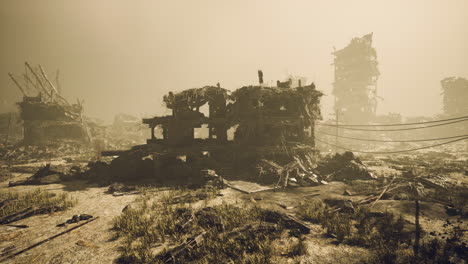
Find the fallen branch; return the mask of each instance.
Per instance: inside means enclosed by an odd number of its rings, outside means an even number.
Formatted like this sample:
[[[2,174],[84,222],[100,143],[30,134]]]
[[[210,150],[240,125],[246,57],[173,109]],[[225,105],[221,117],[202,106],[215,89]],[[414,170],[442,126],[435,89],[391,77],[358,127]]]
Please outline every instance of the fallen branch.
[[[165,263],[175,263],[182,257],[188,255],[189,251],[201,245],[205,238],[208,233],[209,232],[205,231],[204,232],[174,248],[163,253],[157,258],[161,259]],[[263,224],[252,225],[248,225],[226,233],[225,232],[218,235],[225,237],[228,239],[235,239],[241,237],[246,238],[252,235],[257,236],[262,235],[266,233],[270,233],[274,232],[278,229],[276,224],[262,223]]]
[[[394,181],[395,180],[395,176],[391,181],[381,193],[377,198],[372,204],[370,207],[371,208],[376,204],[387,191]]]
[[[227,187],[238,191],[246,194],[251,194],[251,192],[243,190],[239,188],[233,186],[228,183],[226,185]]]
[[[8,224],[5,226],[20,228],[27,228],[30,226],[26,225],[20,225]]]
[[[93,218],[83,223],[66,230],[53,236],[34,244],[22,250],[4,258],[0,260],[0,263],[2,263],[7,260],[12,258],[23,253],[32,249],[46,242],[56,238],[62,235],[70,232],[78,228],[95,220],[99,218],[100,217],[95,217],[97,218]]]
[[[189,250],[194,248],[200,245],[200,243],[204,240],[204,236],[208,233],[205,231],[200,234],[194,238],[190,239],[186,242],[172,249],[167,252],[162,256],[161,257],[164,263],[173,263],[178,258],[183,255],[187,253]]]
[[[301,233],[306,234],[310,233],[310,227],[305,223],[298,219],[292,215],[283,213],[276,211],[269,211],[267,212],[266,212],[264,217],[266,222],[275,223],[283,223],[286,228],[291,229],[297,229],[301,231]]]
[[[41,214],[49,213],[57,211],[59,211],[61,208],[54,206],[50,207],[39,207],[41,208],[33,207],[29,207],[21,211],[4,217],[0,219],[0,224],[9,224],[23,219],[34,215]]]

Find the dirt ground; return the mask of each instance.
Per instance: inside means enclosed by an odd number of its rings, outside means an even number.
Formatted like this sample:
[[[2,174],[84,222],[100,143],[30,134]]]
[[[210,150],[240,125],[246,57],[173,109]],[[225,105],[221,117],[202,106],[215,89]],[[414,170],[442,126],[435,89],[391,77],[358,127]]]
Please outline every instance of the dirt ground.
[[[89,214],[98,219],[68,233],[46,242],[13,258],[5,261],[5,263],[113,263],[119,256],[118,249],[121,243],[111,230],[113,219],[122,213],[123,208],[135,201],[139,194],[128,194],[117,196],[106,193],[109,187],[101,187],[81,181],[69,181],[59,184],[53,184],[37,186],[22,186],[8,187],[8,182],[12,180],[19,180],[32,175],[27,173],[14,173],[11,177],[1,178],[0,187],[0,192],[24,192],[39,189],[59,194],[65,192],[78,202],[75,206],[65,211],[58,212],[48,215],[37,215],[15,222],[16,225],[26,225],[30,227],[24,229],[0,225],[0,253],[10,252],[16,252],[63,231],[77,224],[73,224],[66,227],[57,227],[57,224],[63,223],[74,215]],[[291,214],[297,213],[295,206],[300,201],[311,198],[347,200],[357,201],[366,197],[358,195],[347,196],[343,193],[351,187],[342,182],[330,182],[329,184],[312,187],[299,187],[282,190],[274,190],[265,186],[242,182],[232,182],[233,186],[247,190],[252,193],[243,192],[230,188],[222,189],[220,195],[209,201],[197,201],[194,206],[203,206],[221,204],[222,202],[233,203],[244,201],[255,203],[261,207],[274,209]],[[300,257],[300,263],[360,263],[370,256],[371,252],[367,249],[360,247],[341,244],[336,244],[334,240],[323,235],[323,229],[320,225],[310,224],[312,232],[305,236],[306,254]],[[428,231],[435,230],[434,236],[444,237],[451,227],[446,225],[447,221],[460,223],[460,216],[448,216],[443,205],[435,203],[421,202],[421,224],[423,229]],[[414,202],[397,200],[381,200],[375,204],[373,210],[378,211],[390,210],[397,214],[401,214],[407,222],[414,223]],[[369,167],[373,172],[379,175],[389,175],[397,171],[387,166],[375,165]],[[463,185],[468,184],[466,175],[458,173],[448,175],[456,182]],[[162,195],[167,188],[150,187],[146,189],[154,196]],[[21,166],[38,167],[45,163],[38,162],[33,164],[26,164]],[[466,230],[468,226],[466,222],[461,227]],[[286,263],[294,263],[292,258]]]
[[[13,246],[22,249],[65,230],[65,227],[55,227],[59,224],[77,214],[91,214],[98,219],[71,232],[56,238],[11,259],[4,263],[112,263],[118,256],[117,250],[120,244],[118,240],[113,240],[113,235],[110,230],[112,226],[112,219],[121,213],[123,208],[134,201],[137,195],[114,196],[110,194],[106,194],[107,188],[87,184],[81,181],[74,181],[66,184],[52,184],[44,186],[19,186],[8,188],[7,182],[2,182],[0,186],[2,191],[9,191],[22,192],[39,188],[57,193],[64,192],[69,192],[73,198],[77,200],[77,205],[67,211],[54,213],[50,215],[41,215],[30,217],[14,223],[18,225],[28,225],[30,228],[23,229],[12,227],[0,226],[0,235],[2,239],[0,243],[0,251]],[[332,183],[329,185],[301,188],[284,192],[277,192],[267,191],[251,194],[247,194],[228,188],[220,192],[224,195],[209,201],[208,205],[215,205],[223,202],[233,202],[252,199],[261,206],[270,207],[280,210],[284,210],[278,203],[285,205],[292,204],[303,196],[319,194],[321,198],[337,195],[346,187],[341,183]],[[347,246],[337,246],[332,243],[332,239],[327,239],[317,234],[312,233],[307,239],[308,253],[303,259],[308,263],[338,263],[339,258],[348,263],[349,259],[355,259],[367,251]],[[159,190],[155,189],[154,195],[158,195]],[[202,205],[203,201],[198,201],[199,205]],[[321,229],[318,225],[314,229]]]

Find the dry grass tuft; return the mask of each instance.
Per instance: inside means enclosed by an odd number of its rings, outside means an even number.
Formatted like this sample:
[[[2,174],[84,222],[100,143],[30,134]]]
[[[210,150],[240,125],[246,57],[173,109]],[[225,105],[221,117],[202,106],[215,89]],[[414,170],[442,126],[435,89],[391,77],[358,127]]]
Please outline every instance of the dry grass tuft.
[[[148,196],[142,196],[138,201],[119,216],[114,219],[114,229],[118,236],[122,237],[121,257],[116,262],[123,263],[161,263],[163,255],[171,248],[199,235],[206,231],[201,242],[195,247],[174,259],[174,263],[270,263],[274,252],[271,241],[279,237],[282,230],[280,226],[274,231],[258,231],[255,227],[264,226],[265,211],[258,207],[246,204],[229,204],[225,203],[212,207],[194,208],[188,203],[173,203],[173,200],[186,195],[188,191],[176,190],[167,193],[157,200],[153,200]],[[289,255],[299,255],[305,252],[304,245],[302,241],[290,249],[294,252]],[[206,192],[206,190],[200,190],[197,192]]]
[[[23,193],[8,192],[4,192],[0,193],[0,218],[2,218],[14,214],[31,207],[43,208],[47,212],[51,213],[55,211],[68,209],[76,204],[76,200],[72,199],[68,194],[64,193],[57,195],[55,193],[39,190],[41,189],[36,189],[36,190]]]

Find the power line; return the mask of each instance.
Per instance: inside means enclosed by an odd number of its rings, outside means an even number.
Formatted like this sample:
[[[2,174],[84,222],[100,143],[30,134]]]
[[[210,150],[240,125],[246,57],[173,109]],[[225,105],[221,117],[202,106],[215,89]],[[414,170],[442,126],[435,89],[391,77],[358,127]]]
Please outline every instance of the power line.
[[[406,128],[390,129],[363,129],[348,127],[342,126],[340,125],[337,127],[336,128],[348,130],[361,131],[397,131],[414,130],[427,128],[434,127],[442,126],[461,122],[468,121],[468,119],[462,119],[464,120],[459,120],[445,123],[432,125],[421,127]],[[331,126],[335,127],[334,125],[324,124],[319,124],[317,125]]]
[[[447,119],[438,120],[423,122],[408,123],[392,124],[382,124],[378,125],[376,124],[372,125],[366,124],[344,124],[336,125],[321,123],[316,124],[318,125],[331,126],[336,127],[334,126],[343,127],[341,126],[348,127],[371,127],[400,126],[417,125],[421,124],[438,123],[442,122],[455,120],[466,119],[468,118],[468,116],[464,116],[462,117],[453,118]]]
[[[314,138],[318,141],[326,144],[332,146],[346,150],[358,153],[378,154],[385,154],[400,153],[413,151],[425,149],[434,147],[444,145],[463,140],[468,139],[468,137],[463,137],[465,138],[462,138],[450,141],[437,144],[423,147],[411,149],[396,151],[373,152],[371,151],[359,151],[340,146],[335,145],[319,139],[318,138]]]
[[[386,140],[370,139],[358,138],[343,136],[335,135],[327,133],[316,131],[316,133],[331,136],[333,136],[341,138],[356,140],[362,141],[381,142],[419,142],[430,141],[441,140],[457,138],[464,137],[468,137],[468,134],[455,136],[439,138],[425,139],[405,140]]]

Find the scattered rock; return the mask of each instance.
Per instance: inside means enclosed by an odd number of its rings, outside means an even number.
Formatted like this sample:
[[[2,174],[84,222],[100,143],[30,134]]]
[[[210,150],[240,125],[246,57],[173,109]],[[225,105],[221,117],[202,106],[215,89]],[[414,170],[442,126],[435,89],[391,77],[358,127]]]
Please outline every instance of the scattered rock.
[[[107,191],[107,193],[111,194],[118,193],[122,193],[134,191],[136,190],[136,187],[131,186],[127,186],[123,184],[119,183],[115,183],[110,185]]]
[[[79,215],[73,215],[72,218],[67,220],[63,223],[57,225],[57,227],[67,226],[65,225],[70,224],[81,222],[79,221],[85,221],[90,219],[94,217],[93,216],[88,214],[83,214]]]

